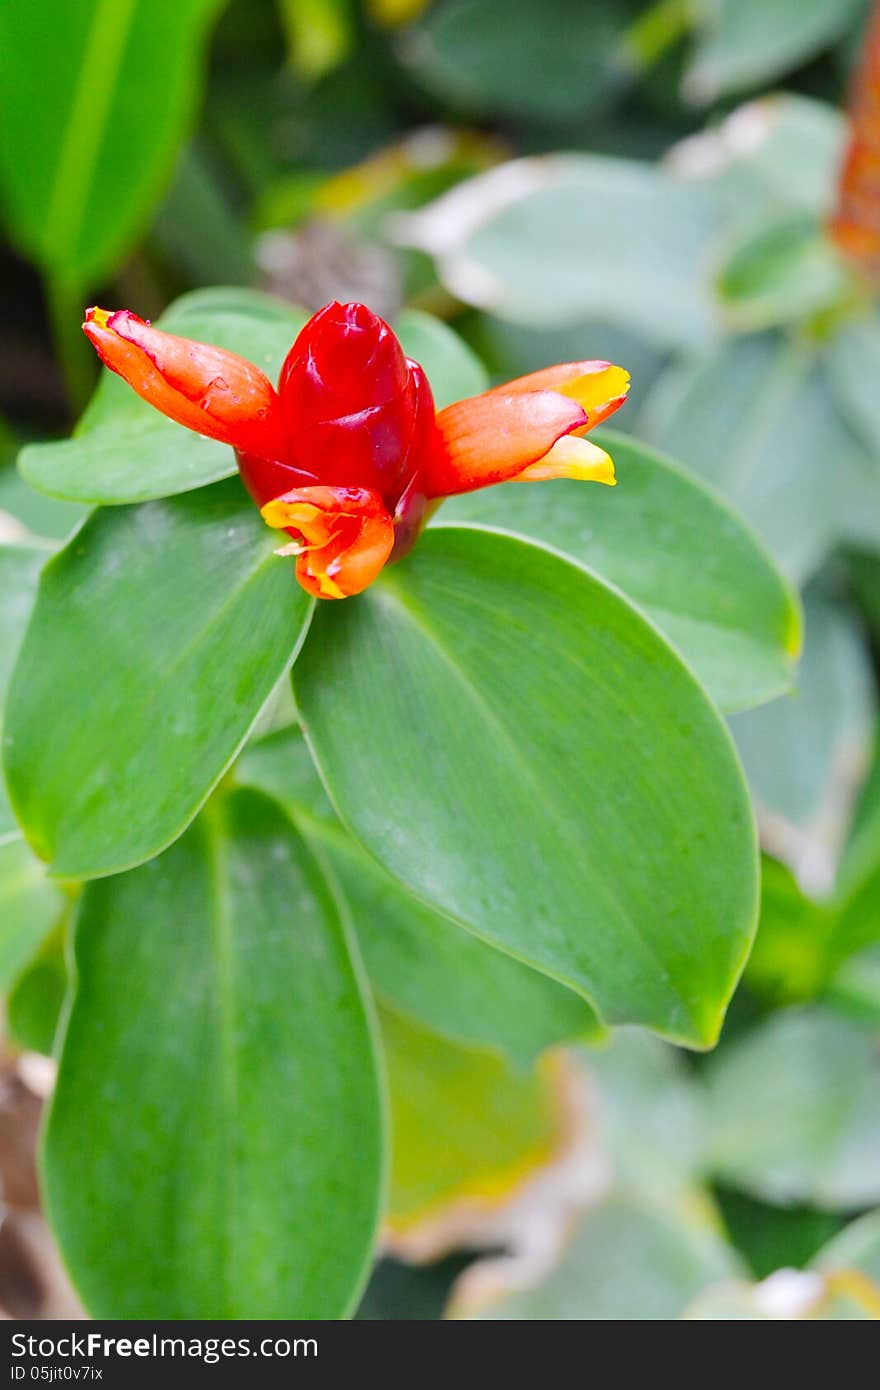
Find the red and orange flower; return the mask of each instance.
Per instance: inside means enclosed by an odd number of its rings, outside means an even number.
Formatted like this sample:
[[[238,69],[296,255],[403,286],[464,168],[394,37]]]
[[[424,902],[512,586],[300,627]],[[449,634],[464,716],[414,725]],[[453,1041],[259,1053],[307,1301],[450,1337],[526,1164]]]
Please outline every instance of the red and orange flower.
[[[433,503],[444,497],[507,481],[531,481],[565,477],[615,483],[610,456],[582,436],[623,404],[630,380],[625,370],[604,361],[581,361],[547,368],[436,412],[431,389],[421,365],[406,356],[392,329],[363,305],[333,303],[316,313],[300,332],[282,367],[277,390],[257,367],[232,353],[160,331],[128,311],[87,310],[84,330],[105,364],[123,377],[142,398],[179,424],[234,447],[241,476],[268,526],[287,532],[293,540],[278,553],[296,555],[296,576],[307,592],[321,598],[345,598],[365,590],[389,560],[400,558],[414,543]]]

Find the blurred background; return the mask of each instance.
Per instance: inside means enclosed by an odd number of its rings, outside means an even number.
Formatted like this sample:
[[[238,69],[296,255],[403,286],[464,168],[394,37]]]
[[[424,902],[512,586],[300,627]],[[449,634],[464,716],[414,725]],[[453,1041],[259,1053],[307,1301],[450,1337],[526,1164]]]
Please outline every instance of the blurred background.
[[[844,108],[865,49],[868,0],[159,0],[9,0],[0,10],[0,189],[6,238],[0,261],[0,534],[68,535],[78,508],[30,491],[14,467],[22,443],[66,435],[90,397],[97,365],[79,330],[85,303],[128,307],[151,319],[183,291],[214,284],[258,286],[312,311],[331,298],[363,300],[391,320],[404,305],[426,309],[453,325],[499,381],[559,360],[605,356],[631,368],[634,392],[616,421],[702,476],[748,518],[804,599],[807,639],[795,693],[731,720],[755,800],[766,859],[760,936],[716,1053],[694,1058],[631,1029],[603,1047],[544,1057],[536,1069],[426,1035],[399,1038],[392,1074],[395,1156],[386,1250],[359,1314],[364,1317],[618,1318],[761,1318],[880,1317],[880,771],[874,758],[880,613],[880,70],[856,103],[868,170],[845,198],[839,180],[852,132]],[[51,1070],[38,1006],[64,946],[61,932],[23,973],[12,973],[0,1108],[0,1307],[10,1316],[67,1316],[75,1308],[38,1212],[32,1146]]]

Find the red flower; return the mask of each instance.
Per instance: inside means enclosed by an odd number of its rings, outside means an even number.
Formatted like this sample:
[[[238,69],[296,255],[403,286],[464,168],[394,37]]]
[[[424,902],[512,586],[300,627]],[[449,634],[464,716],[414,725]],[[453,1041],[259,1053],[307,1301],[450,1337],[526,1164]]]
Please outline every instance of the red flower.
[[[614,484],[614,467],[609,456],[581,436],[623,404],[630,379],[621,368],[596,360],[551,367],[436,412],[430,387],[421,365],[406,357],[392,329],[363,305],[330,303],[304,326],[282,366],[277,393],[262,371],[233,353],[164,333],[126,311],[87,310],[84,330],[106,365],[124,377],[139,395],[176,422],[234,447],[242,479],[269,526],[284,530],[294,539],[278,553],[297,555],[296,576],[309,593],[322,598],[343,598],[359,593],[375,579],[387,561],[405,554],[416,538],[431,502],[498,482],[572,477]]]
[[[880,3],[875,3],[862,44],[861,51],[851,88],[849,103],[850,136],[838,178],[837,204],[830,222],[830,231],[840,250],[871,279],[880,279]]]

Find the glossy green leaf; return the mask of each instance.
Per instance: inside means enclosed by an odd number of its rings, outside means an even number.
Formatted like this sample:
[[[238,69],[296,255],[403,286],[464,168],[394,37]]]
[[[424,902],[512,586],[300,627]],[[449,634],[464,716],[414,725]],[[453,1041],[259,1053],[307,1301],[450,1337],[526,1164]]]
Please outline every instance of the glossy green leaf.
[[[596,1034],[599,1025],[586,1002],[578,995],[476,938],[414,897],[376,863],[339,824],[326,797],[300,731],[290,728],[248,746],[234,771],[238,780],[271,792],[289,810],[303,836],[332,869],[347,903],[371,985],[379,997],[401,1014],[416,1020],[453,1041],[501,1050],[522,1067],[531,1063],[537,1054],[553,1044]]]
[[[700,9],[706,15],[706,26],[686,80],[687,91],[702,102],[709,102],[724,94],[758,86],[798,66],[846,33],[858,19],[863,0],[745,0],[714,0]]]
[[[637,1021],[696,1046],[711,1045],[748,949],[756,912],[755,843],[748,798],[725,730],[703,692],[661,637],[627,601],[595,577],[542,547],[475,528],[444,527],[428,532],[406,563],[391,570],[356,602],[322,607],[295,674],[295,691],[310,744],[333,801],[369,851],[413,891],[486,939],[585,993],[608,1022]]]
[[[80,286],[105,276],[136,240],[172,172],[175,156],[193,113],[198,87],[198,64],[210,21],[220,6],[217,0],[48,0],[36,6],[27,0],[10,0],[0,8],[0,122],[5,130],[0,157],[0,181],[13,234],[20,248],[44,268]]]
[[[440,525],[450,518],[500,527],[555,547],[612,582],[647,613],[679,650],[721,708],[734,709],[761,702],[789,688],[792,661],[800,643],[798,602],[759,544],[726,505],[674,465],[641,444],[606,432],[602,440],[614,459],[619,483],[614,490],[572,482],[494,487],[448,500],[436,517]]]
[[[289,665],[306,629],[312,605],[296,582],[291,565],[273,554],[274,536],[264,527],[236,479],[164,502],[97,511],[44,571],[37,603],[10,690],[5,728],[6,768],[11,799],[29,840],[58,876],[89,877],[125,869],[157,853],[180,834],[239,749],[271,691]]]
[[[143,402],[120,377],[106,370],[72,440],[28,446],[20,455],[19,470],[32,487],[55,497],[91,503],[114,504],[142,501],[193,490],[237,472],[233,449],[177,425]],[[165,330],[231,350],[253,361],[274,380],[295,337],[305,320],[305,315],[281,302],[249,290],[200,290],[177,301],[157,322]]]
[[[876,1032],[856,1022],[817,1008],[779,1013],[708,1060],[705,1073],[709,1089],[713,1167],[720,1178],[764,1200],[784,1205],[801,1200],[829,1210],[857,1208],[879,1200],[880,1174],[876,1160],[880,1131],[880,1070]]]
[[[154,1319],[340,1318],[352,1308],[364,1277],[381,1196],[381,1108],[368,1018],[333,897],[311,856],[280,809],[256,792],[240,792],[215,803],[169,853],[134,872],[87,887],[75,931],[77,984],[45,1140],[44,1175],[48,1215],[85,1305],[98,1317]]]
[[[561,1260],[537,1287],[511,1293],[481,1307],[454,1307],[453,1314],[503,1320],[672,1320],[681,1316],[689,1302],[707,1286],[740,1272],[736,1255],[706,1219],[634,1197],[616,1197],[585,1212],[571,1236]]]

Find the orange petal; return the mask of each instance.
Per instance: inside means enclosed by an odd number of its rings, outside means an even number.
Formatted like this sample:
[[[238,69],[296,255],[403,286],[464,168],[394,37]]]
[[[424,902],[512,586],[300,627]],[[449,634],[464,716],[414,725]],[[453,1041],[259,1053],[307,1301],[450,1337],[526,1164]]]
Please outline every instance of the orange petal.
[[[436,418],[439,439],[436,454],[427,468],[426,493],[429,497],[447,496],[514,479],[526,468],[546,455],[558,439],[587,424],[586,414],[576,402],[557,392],[548,390],[515,392],[495,390],[456,403],[439,412]]]
[[[277,395],[269,379],[253,364],[233,353],[158,330],[128,311],[110,311],[90,307],[82,328],[106,366],[123,377],[143,399],[174,421],[198,433],[263,456],[276,457],[282,447]]]
[[[364,590],[378,575],[390,556],[394,541],[393,521],[378,493],[368,489],[309,486],[289,492],[265,505],[260,512],[269,527],[288,531],[294,538],[294,545],[282,547],[278,554],[297,554],[296,575],[301,585],[314,597],[338,599],[350,597]]]
[[[553,390],[576,401],[586,413],[588,427],[593,428],[624,404],[630,383],[630,374],[619,366],[601,360],[586,360],[553,366],[516,379],[496,389],[505,394],[539,390]]]
[[[610,486],[617,485],[613,461],[607,453],[590,441],[576,436],[566,436],[559,440],[543,458],[525,468],[513,481],[542,481],[562,478],[600,482]]]

